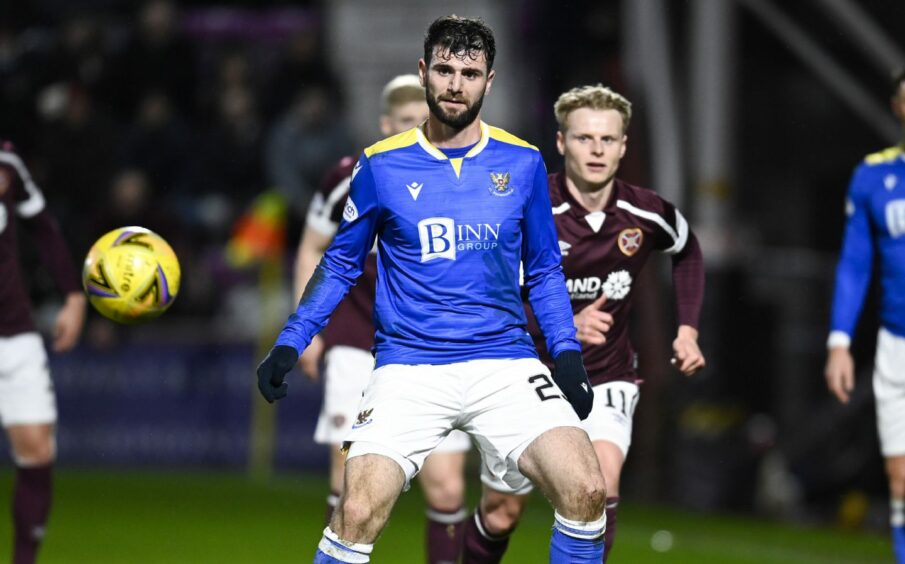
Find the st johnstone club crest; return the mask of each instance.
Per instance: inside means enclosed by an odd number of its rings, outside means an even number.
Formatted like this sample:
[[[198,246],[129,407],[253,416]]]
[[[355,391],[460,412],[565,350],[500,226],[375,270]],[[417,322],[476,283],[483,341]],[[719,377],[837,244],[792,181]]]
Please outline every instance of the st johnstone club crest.
[[[619,248],[623,254],[630,257],[634,255],[641,247],[643,240],[643,233],[640,228],[627,228],[620,232],[617,240]]]
[[[492,182],[492,184],[489,188],[490,193],[496,196],[507,196],[514,192],[514,187],[510,186],[509,183],[511,177],[509,172],[501,173],[495,173],[491,172],[490,175]]]

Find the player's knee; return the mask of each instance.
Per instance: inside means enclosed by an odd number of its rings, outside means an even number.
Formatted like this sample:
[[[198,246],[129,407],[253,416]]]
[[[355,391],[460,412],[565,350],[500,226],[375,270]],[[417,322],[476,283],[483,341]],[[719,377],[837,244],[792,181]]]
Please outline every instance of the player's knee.
[[[24,467],[49,465],[55,460],[55,454],[54,441],[36,438],[32,440],[20,441],[14,450],[13,454],[16,464]]]
[[[372,504],[363,499],[352,499],[346,498],[341,501],[342,509],[340,514],[342,529],[358,529],[366,525],[372,521],[375,515],[375,509]]]
[[[482,513],[482,522],[489,533],[495,536],[501,536],[510,533],[517,527],[521,513],[504,506],[496,509],[488,513]]]
[[[564,498],[567,505],[564,510],[584,521],[595,521],[604,513],[607,494],[603,478],[599,476],[588,476],[584,479],[579,481],[573,490]]]
[[[505,497],[498,496],[487,499],[482,499],[481,508],[482,522],[491,534],[499,536],[509,533],[514,530],[517,526],[524,508],[524,502],[521,498],[513,496],[507,496]]]
[[[886,472],[889,482],[890,492],[893,497],[901,497],[905,496],[905,456],[896,456],[892,457],[887,457],[885,461]]]
[[[459,476],[450,476],[443,479],[430,481],[424,483],[425,498],[430,506],[438,510],[445,511],[453,511],[461,508],[464,502],[464,495],[465,487],[464,480]]]
[[[890,464],[887,470],[890,494],[892,498],[901,499],[905,498],[905,464]]]
[[[901,499],[905,498],[905,485],[900,481],[889,478],[889,487],[890,497],[894,499]]]

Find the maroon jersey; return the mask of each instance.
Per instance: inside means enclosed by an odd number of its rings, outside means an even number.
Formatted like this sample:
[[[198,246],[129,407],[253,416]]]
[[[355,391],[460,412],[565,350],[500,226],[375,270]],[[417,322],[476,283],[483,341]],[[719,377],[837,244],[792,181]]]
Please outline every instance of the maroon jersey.
[[[29,231],[42,259],[60,290],[64,293],[79,291],[79,282],[63,237],[56,223],[46,209],[44,197],[21,160],[8,145],[0,145],[0,336],[10,336],[35,330],[30,310],[28,294],[22,274],[18,249],[17,217],[22,220],[21,225]]]
[[[321,334],[327,350],[338,345],[370,350],[374,342],[373,308],[377,275],[376,247],[366,260],[362,275],[333,313],[329,322]],[[343,210],[350,188],[352,171],[357,161],[356,157],[347,156],[340,160],[338,164],[326,175],[321,187],[312,199],[306,221],[306,226],[326,236],[334,236],[342,219]]]
[[[563,267],[574,315],[605,293],[608,298],[602,309],[612,315],[613,323],[602,346],[583,345],[583,358],[592,385],[614,380],[636,380],[635,354],[629,339],[628,323],[633,300],[632,287],[649,256],[654,250],[675,255],[686,251],[690,236],[699,259],[699,251],[686,221],[673,205],[658,196],[655,192],[615,180],[610,198],[603,211],[590,213],[568,192],[563,172],[549,175],[551,204],[558,235]],[[542,336],[533,315],[529,315],[529,329],[545,362],[550,363]],[[701,271],[692,285],[701,298],[703,291],[703,272],[701,264]],[[692,299],[698,309],[689,316],[694,319],[679,321],[696,326],[701,299]]]

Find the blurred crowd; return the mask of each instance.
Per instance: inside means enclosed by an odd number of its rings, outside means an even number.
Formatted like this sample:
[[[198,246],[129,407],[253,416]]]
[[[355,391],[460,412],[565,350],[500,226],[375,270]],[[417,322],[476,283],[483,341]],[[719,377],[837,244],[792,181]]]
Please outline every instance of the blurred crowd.
[[[318,0],[282,2],[222,0],[212,7],[204,0],[33,0],[0,4],[0,138],[13,141],[63,227],[77,262],[100,235],[118,226],[140,224],[161,234],[175,247],[184,273],[180,296],[165,317],[135,331],[181,344],[226,339],[249,342],[281,325],[290,304],[287,269],[277,274],[283,291],[277,318],[262,322],[261,270],[230,264],[226,250],[240,220],[261,193],[279,193],[288,205],[285,262],[292,258],[309,200],[325,171],[342,156],[357,153],[369,139],[356,139],[347,121],[343,80],[356,80],[356,68],[332,69],[325,52],[325,24]],[[737,106],[726,209],[735,233],[753,233],[732,268],[709,269],[702,338],[710,366],[704,376],[689,382],[677,380],[669,369],[663,319],[671,320],[657,272],[647,271],[637,326],[646,396],[638,413],[627,487],[652,497],[659,492],[696,507],[773,505],[781,512],[820,502],[833,511],[841,488],[874,493],[884,488],[868,391],[845,412],[827,395],[821,375],[832,271],[842,230],[845,183],[855,162],[864,154],[882,147],[880,138],[790,55],[786,46],[740,9],[737,22],[739,73],[728,87]],[[629,151],[619,170],[624,179],[646,187],[654,158],[650,141],[658,131],[641,92],[633,92],[621,55],[622,2],[511,0],[515,58],[530,69],[530,80],[519,91],[519,123],[510,129],[540,146],[551,172],[560,168],[551,103],[563,89],[599,81],[629,95],[636,108]],[[133,333],[93,314],[84,339],[89,347],[109,345]],[[23,247],[37,301],[57,294],[27,242]],[[835,27],[812,17],[810,5],[784,6],[819,36],[836,38]],[[882,82],[854,52],[852,70],[884,104]],[[685,43],[680,24],[691,5],[670,4],[677,45]],[[871,337],[856,339],[864,360],[873,352]],[[82,384],[86,375],[75,360],[71,382]],[[813,426],[798,423],[801,413],[816,413]],[[894,4],[872,3],[873,8],[898,14]],[[689,92],[688,73],[680,73],[681,92]],[[245,399],[244,372],[234,380]],[[872,329],[876,307],[864,307]],[[694,194],[690,192],[689,219],[694,222]]]
[[[0,23],[0,135],[14,142],[66,232],[73,255],[79,261],[96,238],[114,227],[137,224],[159,232],[173,245],[182,262],[184,284],[174,316],[212,314],[241,275],[225,263],[223,250],[238,219],[260,193],[275,189],[289,203],[290,241],[295,241],[308,201],[325,170],[340,157],[358,150],[342,117],[343,97],[338,81],[323,57],[320,15],[311,8],[240,9],[195,7],[181,9],[170,0],[151,0],[118,17],[114,11],[69,15],[54,23]]]
[[[286,262],[292,258],[310,198],[327,170],[342,156],[357,153],[368,139],[358,139],[348,124],[343,81],[325,56],[324,4],[315,0],[288,3],[187,0],[90,0],[73,4],[60,0],[36,0],[0,7],[0,138],[12,141],[47,198],[49,207],[61,223],[75,258],[80,261],[97,237],[116,227],[138,224],[158,232],[175,248],[183,270],[183,285],[174,307],[155,326],[174,324],[173,330],[199,334],[193,327],[213,327],[219,337],[253,340],[264,326],[247,321],[260,306],[259,271],[230,264],[225,247],[259,194],[277,192],[287,204]],[[556,68],[556,72],[542,73],[543,100],[552,100],[564,88],[593,78],[611,83],[619,74],[614,68],[616,8],[610,7],[589,26],[571,30],[572,42],[554,42],[550,48],[528,45],[522,56],[541,57],[541,68]],[[573,23],[570,14],[546,3],[524,0],[517,30],[521,36],[553,38]],[[529,104],[521,128],[557,163],[549,103]],[[57,294],[27,243],[23,249],[38,305]],[[590,0],[577,0],[578,11],[594,13]],[[638,171],[636,156],[631,156],[625,170]],[[574,51],[592,49],[596,57],[578,57]],[[89,344],[98,322],[89,324]]]

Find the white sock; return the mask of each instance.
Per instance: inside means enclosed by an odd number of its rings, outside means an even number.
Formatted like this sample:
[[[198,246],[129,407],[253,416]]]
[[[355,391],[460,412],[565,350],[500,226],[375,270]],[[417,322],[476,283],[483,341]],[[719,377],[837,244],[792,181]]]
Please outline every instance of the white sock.
[[[317,548],[325,554],[342,562],[353,564],[365,564],[370,562],[370,555],[373,549],[373,544],[355,543],[341,540],[329,527],[324,528],[323,536]]]
[[[554,527],[562,533],[566,535],[574,538],[590,540],[596,539],[602,536],[606,529],[606,513],[604,512],[598,520],[587,522],[571,520],[564,517],[557,512],[554,512],[555,518]]]
[[[890,513],[890,523],[892,527],[899,527],[905,525],[905,500],[892,498],[890,505],[891,510]]]

